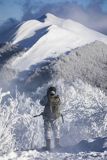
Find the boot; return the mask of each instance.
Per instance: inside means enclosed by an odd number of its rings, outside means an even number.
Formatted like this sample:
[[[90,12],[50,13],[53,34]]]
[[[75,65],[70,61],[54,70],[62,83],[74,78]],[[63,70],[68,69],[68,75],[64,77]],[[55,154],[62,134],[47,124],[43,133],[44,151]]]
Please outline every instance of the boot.
[[[46,148],[49,152],[51,149],[51,141],[52,140],[48,139],[46,141]]]
[[[61,148],[61,147],[59,143],[60,139],[59,138],[55,138],[55,148],[57,149]]]

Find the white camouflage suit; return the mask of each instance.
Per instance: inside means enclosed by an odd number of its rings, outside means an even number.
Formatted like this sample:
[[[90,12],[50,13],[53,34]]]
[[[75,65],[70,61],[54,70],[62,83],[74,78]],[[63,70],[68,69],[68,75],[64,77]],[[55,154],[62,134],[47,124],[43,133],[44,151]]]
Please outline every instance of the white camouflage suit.
[[[46,139],[51,139],[52,137],[52,130],[53,132],[54,138],[58,138],[59,140],[60,136],[60,115],[58,118],[54,118],[54,117],[51,112],[50,109],[50,107],[48,101],[48,97],[46,96],[44,96],[40,102],[41,105],[44,106],[45,106],[43,114],[44,124],[45,139],[48,140]]]

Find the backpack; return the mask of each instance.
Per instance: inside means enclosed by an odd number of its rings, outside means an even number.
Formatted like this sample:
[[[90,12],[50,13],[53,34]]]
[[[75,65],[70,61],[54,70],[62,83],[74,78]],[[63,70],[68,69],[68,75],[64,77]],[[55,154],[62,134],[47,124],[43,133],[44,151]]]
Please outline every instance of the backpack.
[[[54,96],[50,96],[49,99],[49,104],[51,112],[53,115],[55,119],[59,118],[61,114],[60,113],[60,99],[58,95],[52,95]]]

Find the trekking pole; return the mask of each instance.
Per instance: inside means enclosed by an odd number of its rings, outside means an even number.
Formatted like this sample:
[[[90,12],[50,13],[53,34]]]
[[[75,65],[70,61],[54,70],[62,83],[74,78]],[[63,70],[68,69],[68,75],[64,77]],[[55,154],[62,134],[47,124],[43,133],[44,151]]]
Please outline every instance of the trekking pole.
[[[35,117],[39,117],[39,116],[43,115],[43,112],[38,115],[33,116],[35,119]]]

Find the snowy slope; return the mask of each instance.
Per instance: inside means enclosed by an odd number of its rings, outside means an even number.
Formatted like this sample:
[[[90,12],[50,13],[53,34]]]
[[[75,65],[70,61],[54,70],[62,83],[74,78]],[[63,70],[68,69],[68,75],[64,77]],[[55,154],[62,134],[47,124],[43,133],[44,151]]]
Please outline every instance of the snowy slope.
[[[37,31],[47,26],[47,25],[44,24],[38,21],[34,20],[30,20],[28,21],[22,23],[22,24],[16,32],[16,33],[13,39],[13,44],[15,44],[21,41],[31,37],[35,35]]]
[[[64,53],[73,49],[84,45],[88,43],[92,42],[96,40],[103,41],[101,42],[107,43],[107,36],[92,30],[74,21],[70,20],[66,20],[56,17],[55,16],[51,14],[47,14],[46,17],[46,18],[43,23],[33,20],[27,22],[22,25],[16,33],[16,35],[13,41],[13,45],[14,44],[25,39],[30,37],[33,36],[36,31],[47,26],[49,26],[47,30],[47,33],[39,38],[37,42],[23,55],[21,57],[17,57],[12,64],[12,67],[20,71],[28,69],[30,66],[36,63],[40,62],[45,59],[49,57],[56,57]],[[25,24],[29,24],[30,28],[26,26],[28,25]],[[34,22],[34,26],[33,24]]]
[[[78,80],[76,79],[80,79],[84,82],[87,82],[93,86],[96,86],[103,90],[103,91],[107,93],[107,83],[106,79],[107,75],[107,49],[107,45],[101,42],[97,41],[94,42],[86,45],[79,48],[77,48],[57,58],[51,58],[47,59],[44,63],[42,62],[38,64],[33,66],[30,71],[23,72],[20,74],[18,74],[18,80],[21,86],[21,88],[31,90],[35,92],[35,91],[38,87],[43,85],[53,80],[57,81],[58,79],[62,79],[68,83],[73,83],[71,82]],[[25,83],[26,81],[26,85],[25,87]]]
[[[53,153],[45,152],[41,153],[36,151],[35,149],[35,151],[29,150],[30,151],[19,152],[21,153],[17,152],[12,152],[8,154],[3,156],[2,158],[0,155],[0,160],[11,160],[9,159],[14,160],[85,160],[83,159],[88,160],[106,160],[107,158],[107,152],[101,153],[94,152],[88,153],[80,153],[76,154],[62,153]]]

